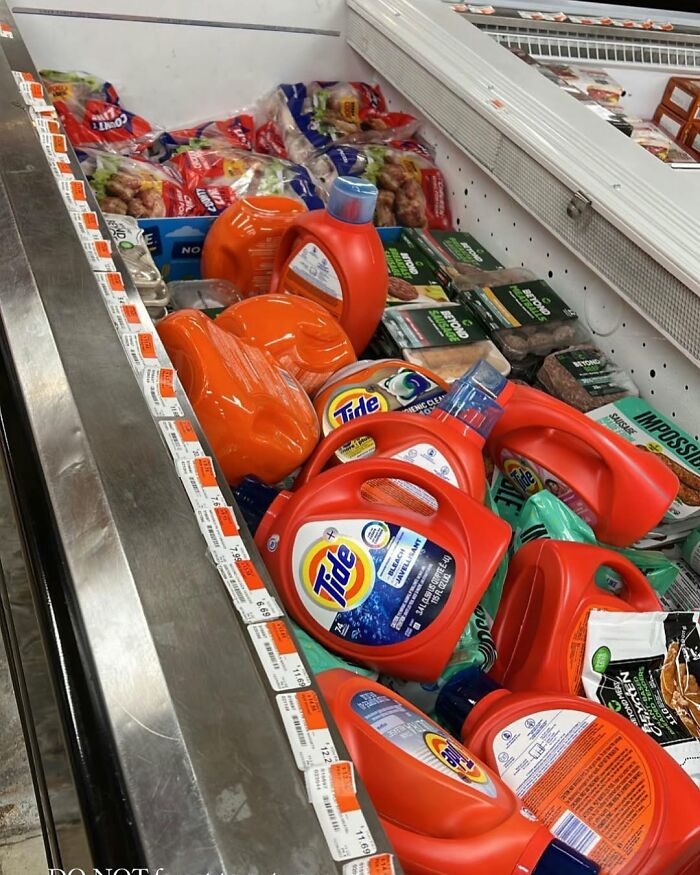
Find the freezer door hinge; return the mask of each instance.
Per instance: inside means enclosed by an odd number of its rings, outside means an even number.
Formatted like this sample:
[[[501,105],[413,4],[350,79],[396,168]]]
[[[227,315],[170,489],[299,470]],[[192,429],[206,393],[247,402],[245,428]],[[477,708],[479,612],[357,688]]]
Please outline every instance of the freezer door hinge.
[[[575,219],[581,218],[588,210],[591,206],[591,201],[582,191],[576,191],[567,205],[567,213],[570,218]]]

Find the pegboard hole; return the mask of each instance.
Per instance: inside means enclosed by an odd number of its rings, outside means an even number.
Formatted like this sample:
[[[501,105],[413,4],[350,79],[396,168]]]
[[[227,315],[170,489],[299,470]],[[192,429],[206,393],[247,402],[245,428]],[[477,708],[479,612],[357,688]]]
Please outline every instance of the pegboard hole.
[[[650,394],[653,396],[655,393],[654,389],[650,389]]]
[[[664,361],[663,365],[662,365],[665,370],[667,367],[667,363],[665,362]]]
[[[456,223],[457,227],[459,227],[461,223],[461,219],[458,217],[457,216]]]
[[[645,348],[646,348],[646,342],[642,342],[642,347]]]
[[[649,374],[650,378],[655,378],[656,374],[656,373],[655,369],[650,369]]]
[[[508,246],[505,247],[505,248],[506,253],[507,252],[509,251]]]
[[[549,270],[548,272],[548,276],[550,279],[553,278],[554,275],[552,270]]]
[[[469,189],[467,188],[469,187],[465,187],[464,191],[464,195],[465,197],[468,196]]]
[[[675,418],[676,417],[676,413],[675,411],[671,411],[672,418]]]

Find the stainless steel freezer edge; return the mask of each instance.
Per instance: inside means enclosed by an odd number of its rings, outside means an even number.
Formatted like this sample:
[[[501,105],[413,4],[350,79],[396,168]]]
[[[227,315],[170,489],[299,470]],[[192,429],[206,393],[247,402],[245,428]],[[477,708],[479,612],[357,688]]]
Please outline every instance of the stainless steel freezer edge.
[[[252,651],[249,638],[210,559],[187,497],[122,349],[10,71],[34,69],[16,30],[14,40],[3,40],[0,68],[0,213],[2,223],[0,307],[4,441],[32,576],[33,594],[62,727],[61,757],[73,779],[73,802],[55,824],[58,792],[46,773],[50,865],[145,866],[175,875],[204,871],[260,875],[324,875],[338,871],[305,792],[303,774],[296,768],[271,690]],[[379,851],[390,850],[360,782],[357,791]],[[67,823],[82,835],[77,853],[62,841]],[[129,284],[129,295],[146,327],[151,324],[135,289]],[[244,542],[270,585],[247,531]],[[348,756],[334,727],[330,725],[340,758]],[[185,396],[178,390],[183,411],[195,422]],[[0,21],[13,22],[4,3],[0,4]],[[34,530],[41,513],[47,524],[39,533]],[[168,362],[159,344],[159,361]]]

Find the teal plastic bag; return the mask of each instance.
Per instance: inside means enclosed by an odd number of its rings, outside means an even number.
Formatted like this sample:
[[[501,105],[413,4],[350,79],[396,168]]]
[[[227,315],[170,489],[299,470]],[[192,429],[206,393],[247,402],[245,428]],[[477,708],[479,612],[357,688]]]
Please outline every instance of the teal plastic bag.
[[[583,543],[595,545],[599,544],[592,529],[585,521],[551,493],[545,490],[535,494],[525,501],[515,525],[512,546],[514,552],[530,541],[543,538]],[[662,554],[654,551],[612,547],[602,544],[605,548],[615,551],[629,560],[646,576],[655,592],[660,595],[666,592],[678,575],[678,567]],[[596,584],[615,593],[621,589],[622,583],[618,574],[603,565],[596,574]]]
[[[298,641],[313,673],[317,675],[323,671],[340,668],[376,680],[377,673],[369,669],[351,663],[332,653],[310,636],[297,624],[290,620]]]

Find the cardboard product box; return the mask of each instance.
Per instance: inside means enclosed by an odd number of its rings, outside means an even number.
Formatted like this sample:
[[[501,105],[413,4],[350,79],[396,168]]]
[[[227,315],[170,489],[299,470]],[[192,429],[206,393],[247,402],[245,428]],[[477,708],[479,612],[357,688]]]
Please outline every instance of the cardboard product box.
[[[685,147],[696,161],[700,161],[700,119],[696,119],[687,126],[685,134]]]
[[[687,120],[666,107],[662,104],[657,109],[653,121],[679,143],[683,143],[687,124]]]
[[[405,229],[397,228],[380,228],[379,233],[383,243],[389,276],[389,288],[387,298],[387,306],[392,306],[409,303],[419,305],[432,306],[436,304],[449,302],[446,292],[438,280],[433,265],[425,255],[417,246]]]
[[[700,117],[700,78],[695,78],[674,76],[670,78],[665,90],[661,104],[686,123]]]
[[[173,280],[197,279],[201,277],[200,262],[204,239],[216,216],[168,218],[149,218],[137,220],[143,231],[147,245],[155,263],[166,282]]]

